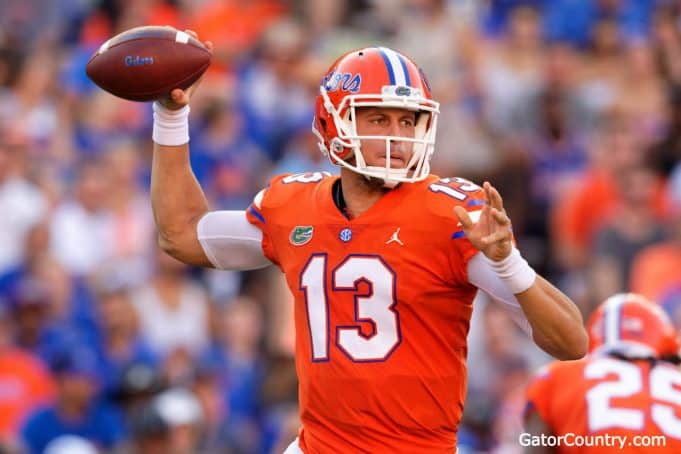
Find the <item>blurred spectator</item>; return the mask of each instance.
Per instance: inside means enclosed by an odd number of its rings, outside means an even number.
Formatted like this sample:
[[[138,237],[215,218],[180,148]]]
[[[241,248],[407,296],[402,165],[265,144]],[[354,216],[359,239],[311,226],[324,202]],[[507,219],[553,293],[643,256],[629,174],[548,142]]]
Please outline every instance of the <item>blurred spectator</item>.
[[[45,448],[44,454],[99,454],[96,446],[85,438],[71,435],[63,435],[52,440]]]
[[[21,261],[0,274],[0,294],[11,295],[16,291],[16,287],[22,279],[39,269],[42,262],[48,258],[49,234],[49,230],[44,220],[35,224],[26,234],[23,247],[24,251]]]
[[[428,77],[433,97],[442,103],[457,95],[458,85],[465,74],[466,68],[464,64],[471,51],[472,37],[471,23],[464,18],[455,15],[447,9],[447,0],[409,0],[404,2],[408,12],[402,16],[395,36],[392,40],[394,47],[409,56],[418,55],[419,66]],[[424,42],[430,45],[424,46]]]
[[[663,239],[664,233],[661,224],[657,221],[652,208],[656,180],[656,176],[652,169],[645,167],[637,167],[626,170],[618,176],[618,189],[620,199],[608,221],[596,234],[591,272],[593,294],[592,299],[593,303],[606,300],[611,295],[628,291],[628,281],[633,260],[637,253],[646,247]]]
[[[32,153],[48,150],[55,135],[58,131],[57,104],[53,97],[53,93],[56,68],[55,54],[46,49],[41,49],[29,55],[22,65],[15,85],[10,92],[0,92],[0,124],[12,125],[12,134],[25,138]]]
[[[172,452],[172,441],[170,435],[170,427],[160,414],[157,407],[153,402],[149,402],[132,415],[132,421],[131,425],[132,439],[130,444],[120,450],[121,454],[167,454]]]
[[[279,175],[285,173],[303,173],[311,171],[325,171],[331,174],[339,174],[339,167],[331,163],[329,157],[323,154],[318,147],[317,139],[310,133],[309,128],[302,128],[293,134],[286,148],[283,156],[274,168],[270,173],[271,176]]]
[[[139,319],[141,334],[153,351],[163,359],[182,351],[189,355],[198,354],[208,343],[209,302],[205,291],[189,278],[185,265],[156,248],[155,253],[156,258],[154,274],[148,283],[132,292],[131,300]]]
[[[112,257],[115,243],[113,233],[113,219],[109,204],[111,186],[110,173],[100,160],[88,160],[80,163],[72,199],[62,202],[55,210],[51,225],[51,249],[57,261],[70,273],[81,276],[90,274]]]
[[[432,172],[438,175],[461,175],[473,180],[493,172],[500,167],[505,166],[501,156],[505,150],[499,147],[489,132],[484,121],[477,115],[472,116],[464,99],[459,102],[452,102],[441,106],[440,124],[446,124],[447,128],[439,128],[436,140],[436,148],[440,151],[433,156],[432,163]]]
[[[600,115],[607,114],[608,110],[613,108],[617,100],[618,92],[617,88],[622,76],[621,68],[624,52],[624,48],[615,20],[607,17],[600,20],[593,26],[590,46],[583,56],[584,62],[580,76],[579,89],[580,95],[585,101],[591,120],[597,119]]]
[[[95,346],[99,357],[100,376],[104,393],[110,393],[119,390],[124,384],[119,381],[125,377],[124,373],[131,367],[135,365],[141,366],[146,365],[150,368],[157,366],[158,358],[152,351],[150,347],[141,336],[136,317],[136,313],[130,301],[129,289],[124,282],[117,281],[113,276],[102,277],[97,287],[97,309],[98,331],[97,341]]]
[[[263,36],[258,48],[259,58],[251,62],[240,76],[239,104],[245,116],[246,131],[250,138],[264,150],[271,159],[278,160],[283,152],[291,131],[296,131],[298,126],[311,124],[313,99],[301,70],[305,67],[303,63],[307,56],[308,38],[301,25],[291,20],[284,20],[272,25]]]
[[[78,276],[71,275],[58,263],[50,257],[44,257],[37,265],[36,269],[32,270],[29,277],[34,278],[46,286],[50,304],[49,312],[50,320],[48,333],[51,337],[46,337],[45,341],[48,347],[52,346],[62,338],[72,339],[77,338],[88,343],[92,342],[96,334],[97,327],[95,302],[93,298],[93,292],[87,281]]]
[[[107,149],[112,143],[129,140],[146,131],[149,124],[149,107],[141,103],[135,103],[112,97],[101,90],[97,90],[74,106],[75,112],[71,112],[75,121],[72,140],[80,156],[97,156]]]
[[[280,405],[273,408],[272,415],[273,427],[265,425],[265,430],[272,429],[272,433],[265,436],[264,441],[263,452],[269,452],[273,453],[284,452],[287,447],[293,442],[298,435],[300,425],[299,410],[297,404]]]
[[[187,386],[192,383],[195,378],[196,370],[195,359],[195,354],[183,346],[177,346],[164,356],[161,367],[161,371],[165,381],[172,386]]]
[[[48,226],[42,222],[33,227],[26,238],[24,261],[4,275],[0,275],[0,294],[6,294],[11,304],[12,315],[16,323],[16,341],[25,348],[47,359],[51,349],[61,337],[88,336],[94,332],[95,323],[90,290],[85,283],[67,274],[64,270],[48,253],[50,239]]]
[[[286,10],[286,2],[275,0],[258,0],[245,2],[234,0],[208,0],[202,4],[200,8],[195,8],[190,22],[190,28],[196,31],[202,39],[211,40],[216,47],[215,58],[220,62],[229,65],[244,58],[249,49],[253,48],[264,31],[269,29],[273,22],[280,18]]]
[[[642,137],[646,146],[659,139],[665,130],[667,119],[667,103],[666,98],[667,94],[663,79],[659,73],[650,44],[646,41],[642,40],[629,45],[624,56],[624,64],[628,70],[623,72],[618,85],[618,104],[632,116],[632,124],[636,133]]]
[[[319,66],[314,72],[314,79],[318,78],[328,66],[328,62],[350,49],[364,47],[366,43],[379,41],[378,35],[383,31],[374,14],[376,10],[386,5],[388,10],[394,1],[368,2],[361,0],[302,0],[301,5],[301,15],[310,36],[314,36],[314,40],[310,44],[313,48],[314,55],[318,59],[315,63]],[[374,25],[370,27],[361,25],[368,20]]]
[[[52,303],[45,283],[35,278],[24,278],[19,282],[10,298],[11,315],[14,326],[14,342],[22,348],[40,356],[44,359],[49,359],[51,348],[49,331],[54,322],[51,317]]]
[[[574,130],[575,124],[570,122],[570,109],[567,92],[556,86],[546,88],[539,97],[537,116],[537,133],[529,136],[527,147],[530,170],[532,177],[531,185],[532,209],[526,213],[526,218],[520,221],[529,224],[532,232],[545,237],[547,233],[547,219],[550,208],[573,187],[582,176],[587,166],[587,155],[584,139]]]
[[[671,87],[668,93],[669,113],[669,126],[665,136],[656,144],[652,147],[651,154],[651,158],[657,169],[660,174],[667,176],[671,173],[677,163],[681,162],[681,85],[676,84]]]
[[[541,8],[544,3],[550,3],[543,0],[493,0],[486,2],[483,10],[481,27],[485,34],[491,37],[496,37],[503,36],[503,33],[507,30],[509,19],[515,9],[522,6],[530,6],[536,8]]]
[[[25,51],[33,47],[38,42],[56,38],[60,23],[64,17],[59,12],[59,4],[46,0],[31,0],[27,1],[17,0],[8,0],[0,3],[0,28],[13,45],[21,46],[20,50]]]
[[[669,191],[669,202],[671,206],[672,215],[680,210],[681,210],[681,159],[679,159],[669,178],[668,193]]]
[[[528,363],[520,358],[507,358],[499,365],[500,379],[496,391],[499,401],[494,415],[493,432],[497,447],[492,451],[500,453],[510,453],[518,450],[517,434],[523,432],[523,417],[526,403],[525,394],[526,384],[532,375]]]
[[[186,23],[178,7],[178,2],[173,2],[165,0],[142,0],[120,5],[111,5],[116,9],[110,12],[113,12],[112,22],[113,28],[109,34],[116,34],[140,24],[153,25],[168,25],[180,29],[184,29]]]
[[[561,120],[569,135],[584,141],[588,134],[592,133],[597,124],[600,107],[594,106],[588,90],[584,90],[584,78],[588,73],[585,69],[586,63],[583,56],[567,43],[554,43],[548,47],[546,60],[544,68],[545,74],[544,87],[541,95],[553,94],[557,96]],[[534,120],[536,133],[542,134],[541,126],[555,122],[555,113],[543,111],[540,106],[536,111]],[[544,112],[554,117],[552,121],[541,117]]]
[[[562,196],[552,207],[552,240],[557,264],[568,270],[582,267],[586,264],[595,233],[611,215],[621,196],[618,191],[617,177],[628,170],[641,165],[645,158],[645,153],[639,137],[635,135],[631,124],[632,118],[622,111],[612,111],[605,120],[593,145],[590,165],[581,181]],[[657,218],[663,219],[667,211],[664,181],[656,180],[653,183],[652,211]]]
[[[665,81],[670,84],[677,84],[681,82],[681,31],[677,26],[679,6],[673,2],[658,2],[653,21],[654,26],[650,37],[654,44],[656,57],[660,65],[660,72]]]
[[[235,452],[252,453],[260,452],[259,442],[261,417],[260,396],[264,370],[259,351],[259,340],[263,330],[263,323],[261,309],[253,299],[242,296],[231,301],[220,315],[215,341],[204,357],[202,362],[207,366],[213,366],[223,393],[222,399],[226,417],[221,436],[222,441]]]
[[[641,294],[655,301],[659,301],[665,294],[681,284],[681,210],[677,210],[671,225],[670,237],[667,241],[652,245],[644,249],[634,258],[630,276],[630,285],[631,291]]]
[[[478,76],[486,102],[485,111],[486,118],[495,132],[502,134],[516,133],[526,131],[530,126],[527,108],[542,86],[543,78],[541,67],[544,56],[543,44],[540,39],[539,18],[537,11],[531,8],[522,6],[512,11],[506,39],[493,45],[482,54],[478,69]]]
[[[45,216],[47,208],[45,197],[37,187],[26,178],[23,162],[26,147],[20,144],[7,143],[2,136],[0,131],[0,212],[5,213],[12,213],[11,217],[7,215],[0,217],[0,276],[21,263],[25,253],[24,246],[26,236],[32,227],[36,224]]]
[[[245,134],[243,119],[233,101],[215,98],[209,101],[203,113],[203,128],[192,149],[191,164],[197,179],[203,183],[209,199],[220,209],[239,209],[249,204],[253,193],[265,183],[262,176],[269,165],[269,158]]]
[[[29,454],[41,454],[51,441],[62,435],[78,435],[106,449],[111,449],[122,440],[124,427],[121,415],[113,408],[94,399],[98,388],[98,367],[95,353],[85,345],[67,347],[54,357],[51,366],[57,381],[57,394],[55,403],[30,415],[22,428],[22,438]]]
[[[225,384],[221,378],[221,370],[222,364],[213,363],[210,359],[200,358],[191,384],[191,390],[199,401],[203,415],[203,425],[201,445],[203,450],[207,452],[218,452],[227,448],[224,438],[223,433],[229,424],[227,420],[229,412],[224,397],[225,393]]]
[[[136,422],[136,414],[144,408],[151,401],[153,397],[164,389],[165,384],[155,365],[144,362],[135,363],[133,362],[124,367],[116,382],[117,388],[112,390],[112,394],[109,397],[124,411],[127,422],[134,428]]]
[[[169,430],[170,447],[169,454],[192,454],[199,450],[201,441],[203,416],[201,407],[195,395],[186,389],[180,388],[172,388],[158,395],[153,402],[154,407]]]
[[[469,338],[471,349],[468,356],[468,389],[463,419],[465,428],[459,441],[465,452],[484,452],[490,450],[496,441],[495,436],[511,436],[502,423],[503,418],[510,417],[501,406],[503,399],[512,392],[520,392],[517,388],[523,377],[527,378],[530,370],[545,360],[545,354],[527,348],[528,339],[505,312],[494,304],[487,302],[484,297],[478,297],[474,302],[474,311]],[[520,421],[522,410],[513,406],[513,420],[508,423],[513,425]],[[495,424],[500,432],[495,434],[493,428]]]
[[[556,0],[546,2],[545,21],[545,29],[549,40],[567,41],[584,48],[591,40],[591,33],[599,20],[608,19],[615,23],[619,34],[628,39],[637,38],[645,35],[648,31],[650,25],[652,0]]]
[[[9,314],[6,301],[0,301],[0,448],[17,448],[19,440],[19,428],[26,416],[42,406],[51,403],[55,392],[53,380],[44,363],[35,355],[13,345],[13,324]]]
[[[110,174],[110,187],[117,189],[108,193],[112,218],[113,242],[112,259],[117,266],[126,270],[128,278],[135,283],[140,283],[149,276],[149,259],[152,253],[148,239],[152,236],[154,230],[152,215],[150,211],[147,191],[142,186],[143,163],[140,154],[141,144],[136,141],[125,141],[113,143],[102,158],[103,164]]]

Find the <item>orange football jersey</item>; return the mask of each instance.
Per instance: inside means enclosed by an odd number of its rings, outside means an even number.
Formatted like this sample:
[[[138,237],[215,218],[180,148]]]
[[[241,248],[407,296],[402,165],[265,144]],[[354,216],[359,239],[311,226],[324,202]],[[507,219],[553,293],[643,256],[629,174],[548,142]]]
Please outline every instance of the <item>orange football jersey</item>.
[[[553,363],[539,373],[530,385],[527,392],[529,410],[534,409],[556,436],[565,434],[627,436],[623,450],[618,442],[606,447],[599,441],[597,446],[561,446],[556,452],[563,453],[597,454],[618,453],[681,453],[681,370],[669,363],[659,362],[654,365],[647,361],[629,361],[598,355],[575,361]],[[643,435],[663,435],[665,446],[641,446],[652,441],[634,439]]]
[[[466,341],[476,288],[467,281],[467,262],[477,251],[465,237],[452,208],[458,204],[473,212],[481,210],[485,194],[479,187],[463,179],[439,179],[433,175],[418,183],[401,185],[389,191],[367,211],[352,221],[343,216],[333,201],[332,186],[338,178],[321,172],[275,177],[248,209],[248,220],[263,231],[263,252],[282,269],[295,299],[296,355],[302,425],[298,443],[305,453],[354,452],[454,452],[456,444],[456,434],[463,407],[466,383]]]

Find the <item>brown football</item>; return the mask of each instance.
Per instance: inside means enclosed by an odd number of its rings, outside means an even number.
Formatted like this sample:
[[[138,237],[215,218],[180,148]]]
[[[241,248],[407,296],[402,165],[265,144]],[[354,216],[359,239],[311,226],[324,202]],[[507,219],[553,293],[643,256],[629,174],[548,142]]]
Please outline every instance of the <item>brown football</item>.
[[[152,26],[144,26],[128,30],[106,41],[91,58],[86,67],[86,72],[90,79],[100,87],[115,96],[134,101],[149,101],[165,97],[175,88],[185,89],[194,83],[206,71],[211,61],[211,53],[203,44],[186,33],[170,27]]]

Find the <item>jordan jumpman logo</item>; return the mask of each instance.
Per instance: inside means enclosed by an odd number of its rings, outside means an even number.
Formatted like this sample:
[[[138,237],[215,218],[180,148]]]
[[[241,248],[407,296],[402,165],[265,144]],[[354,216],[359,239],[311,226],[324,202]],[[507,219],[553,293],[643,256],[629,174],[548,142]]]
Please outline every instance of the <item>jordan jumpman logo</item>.
[[[393,242],[397,242],[399,244],[403,246],[404,244],[398,237],[400,230],[399,226],[395,232],[394,232],[390,238],[385,244],[389,244]]]

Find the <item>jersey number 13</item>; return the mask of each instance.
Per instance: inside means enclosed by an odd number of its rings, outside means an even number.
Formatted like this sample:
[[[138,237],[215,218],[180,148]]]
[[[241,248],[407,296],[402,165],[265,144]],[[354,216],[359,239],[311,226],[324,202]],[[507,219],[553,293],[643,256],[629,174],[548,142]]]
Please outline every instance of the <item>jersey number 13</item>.
[[[329,297],[333,292],[354,292],[354,306],[355,321],[369,323],[372,328],[371,334],[367,335],[362,332],[359,325],[335,326],[336,334],[336,346],[353,361],[364,362],[382,361],[388,358],[401,342],[399,315],[397,311],[396,284],[396,274],[381,257],[374,255],[349,255],[341,263],[331,270],[331,288],[327,288],[328,255],[320,253],[312,255],[301,272],[299,286],[304,295],[311,341],[312,355],[312,362],[329,361],[330,335],[331,324],[329,306]],[[359,286],[362,282],[368,286],[368,292],[359,293]]]

